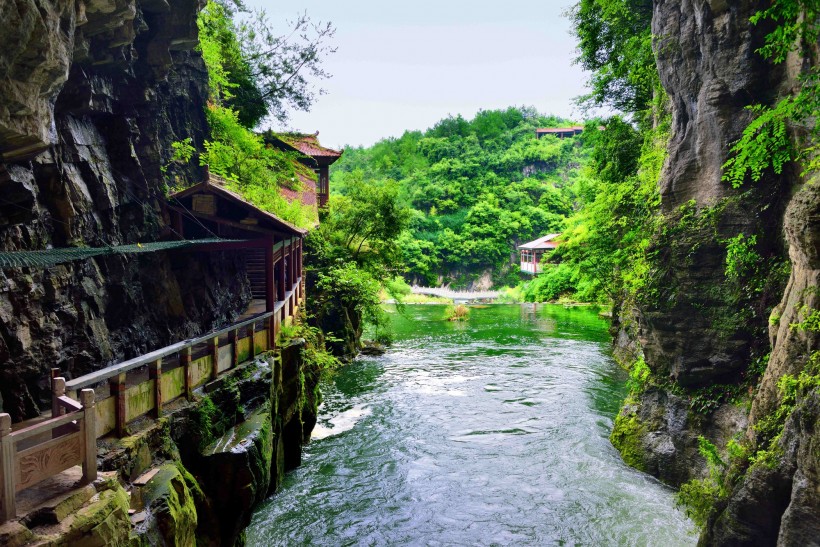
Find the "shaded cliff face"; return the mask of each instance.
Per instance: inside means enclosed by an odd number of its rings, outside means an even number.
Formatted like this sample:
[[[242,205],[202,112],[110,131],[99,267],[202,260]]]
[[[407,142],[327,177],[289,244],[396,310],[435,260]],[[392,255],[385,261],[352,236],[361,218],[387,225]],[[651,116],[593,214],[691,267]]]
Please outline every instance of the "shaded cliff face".
[[[704,435],[722,449],[733,435],[747,438],[752,452],[762,448],[758,424],[773,415],[784,400],[776,384],[786,374],[799,375],[818,346],[817,334],[792,327],[819,305],[817,289],[820,276],[820,188],[801,179],[796,167],[777,176],[771,173],[737,191],[721,180],[721,167],[728,157],[728,148],[750,121],[746,105],[772,104],[796,85],[798,72],[810,62],[795,56],[782,66],[773,66],[755,53],[771,28],[751,25],[748,18],[771,3],[753,0],[655,0],[653,24],[659,72],[673,109],[673,133],[660,186],[663,212],[675,237],[661,253],[658,302],[643,302],[639,314],[639,338],[649,367],[657,378],[672,385],[670,389],[650,389],[623,408],[613,440],[636,465],[675,485],[706,474],[706,464],[697,449],[697,435]],[[816,390],[799,396],[783,428],[774,463],[748,465],[729,487],[731,494],[714,510],[700,543],[707,545],[813,545],[820,536],[820,401]],[[727,292],[726,241],[740,233],[758,235],[758,251],[769,265],[783,259],[791,267],[787,285],[778,281],[775,270],[762,269],[761,275],[768,283],[763,291],[737,298]],[[772,350],[764,377],[751,393],[750,408],[725,404],[710,415],[695,417],[676,393],[721,384],[739,384],[746,377],[752,356]],[[770,327],[768,310],[774,306],[773,321]]]
[[[196,17],[201,0],[12,0],[1,4],[0,110],[0,249],[27,250],[76,246],[100,246],[158,240],[173,235],[164,231],[165,177],[160,169],[170,161],[171,142],[189,137],[199,146],[208,132],[203,109],[207,96],[207,73],[196,49],[197,39]],[[112,256],[68,263],[45,269],[26,268],[0,271],[0,394],[3,410],[18,420],[35,414],[44,397],[49,368],[60,367],[69,378],[200,332],[226,319],[242,307],[249,296],[241,260],[233,254],[198,254],[168,251],[134,257]],[[173,165],[168,175],[183,180],[199,180],[202,174]]]
[[[662,84],[669,95],[673,114],[672,135],[660,184],[663,211],[669,223],[681,226],[680,236],[669,243],[661,267],[667,268],[659,284],[668,290],[664,298],[643,308],[644,335],[642,342],[650,367],[681,385],[694,388],[731,379],[748,364],[750,347],[755,338],[746,324],[733,324],[727,296],[719,290],[726,282],[726,240],[741,233],[758,235],[760,251],[764,258],[783,254],[781,217],[789,182],[780,178],[764,178],[751,189],[736,190],[721,180],[722,166],[728,157],[729,144],[737,140],[752,118],[746,108],[750,104],[770,104],[775,98],[773,91],[782,75],[755,52],[762,43],[767,29],[753,27],[748,19],[762,7],[763,2],[729,2],[722,0],[656,1],[652,28]],[[731,304],[754,307],[758,313],[774,304],[780,295],[766,294]],[[681,210],[690,207],[698,221],[683,222]]]

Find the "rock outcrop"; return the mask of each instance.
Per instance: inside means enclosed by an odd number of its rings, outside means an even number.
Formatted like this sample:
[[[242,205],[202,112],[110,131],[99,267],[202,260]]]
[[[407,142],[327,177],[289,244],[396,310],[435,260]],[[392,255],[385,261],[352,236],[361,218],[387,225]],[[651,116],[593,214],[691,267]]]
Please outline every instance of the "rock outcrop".
[[[698,451],[698,437],[703,435],[723,451],[730,438],[741,439],[751,454],[766,448],[761,425],[782,410],[783,392],[777,384],[786,374],[796,377],[808,367],[819,340],[815,331],[793,327],[820,305],[817,297],[820,274],[820,188],[802,179],[796,168],[786,168],[782,174],[766,173],[760,181],[736,190],[720,179],[730,143],[738,139],[751,118],[747,106],[757,104],[771,105],[795,87],[799,73],[812,63],[794,53],[788,63],[774,65],[756,53],[772,26],[751,24],[750,17],[771,4],[755,0],[654,0],[653,32],[661,81],[670,98],[673,115],[673,132],[660,185],[663,212],[675,237],[660,251],[658,293],[662,296],[653,302],[642,301],[635,312],[638,338],[656,386],[628,401],[617,420],[613,440],[631,463],[674,485],[708,475],[706,463]],[[818,394],[815,388],[798,394],[765,464],[742,459],[727,470],[728,495],[718,501],[701,538],[702,545],[816,545],[820,534],[820,474],[818,470]],[[727,297],[726,242],[739,234],[756,235],[764,289]],[[751,362],[772,350],[763,378],[748,393],[734,391],[747,405],[718,404],[716,409],[696,415],[687,401],[716,387],[744,385],[755,377]],[[775,263],[791,263],[789,283],[779,281]]]
[[[207,98],[207,73],[197,50],[196,16],[202,0],[9,0],[0,6],[0,230],[0,250],[33,250],[148,242],[174,236],[166,232],[165,191],[168,181],[199,181],[202,175],[196,167],[183,167],[170,162],[172,142],[189,137],[200,146],[208,133],[203,109]],[[36,414],[45,401],[49,367],[60,367],[70,378],[223,324],[244,308],[250,296],[242,261],[231,253],[197,254],[170,251],[130,256],[110,255],[43,268],[23,268],[0,270],[0,406],[17,421]]]

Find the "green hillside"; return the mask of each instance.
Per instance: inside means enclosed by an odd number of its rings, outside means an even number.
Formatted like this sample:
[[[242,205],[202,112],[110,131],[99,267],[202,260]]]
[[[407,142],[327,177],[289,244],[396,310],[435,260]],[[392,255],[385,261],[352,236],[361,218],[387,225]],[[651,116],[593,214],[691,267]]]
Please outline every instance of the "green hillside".
[[[399,138],[385,139],[368,148],[347,148],[342,158],[334,167],[331,186],[333,192],[344,194],[355,184],[395,185],[399,188],[402,200],[413,210],[410,228],[401,236],[400,243],[409,280],[432,284],[447,281],[462,287],[489,270],[495,283],[514,283],[519,280],[514,250],[516,245],[548,233],[563,231],[567,217],[573,212],[580,170],[588,153],[583,136],[565,139],[549,136],[536,139],[535,128],[573,125],[571,121],[539,114],[532,108],[481,111],[470,121],[459,116],[443,119],[427,131],[406,132]]]

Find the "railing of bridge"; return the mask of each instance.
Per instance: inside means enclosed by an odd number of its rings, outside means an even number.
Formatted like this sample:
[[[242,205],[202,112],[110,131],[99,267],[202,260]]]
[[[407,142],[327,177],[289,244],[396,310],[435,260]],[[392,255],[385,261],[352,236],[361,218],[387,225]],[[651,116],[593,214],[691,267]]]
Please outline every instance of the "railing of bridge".
[[[500,293],[496,291],[454,291],[448,288],[442,287],[434,288],[428,287],[412,286],[411,291],[416,294],[423,294],[456,300],[489,300],[498,298]]]

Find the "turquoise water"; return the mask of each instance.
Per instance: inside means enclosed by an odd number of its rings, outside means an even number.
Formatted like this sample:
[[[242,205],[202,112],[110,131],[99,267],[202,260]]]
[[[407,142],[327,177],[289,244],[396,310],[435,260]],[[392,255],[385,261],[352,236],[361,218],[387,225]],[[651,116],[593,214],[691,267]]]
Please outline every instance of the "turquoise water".
[[[247,533],[248,545],[643,545],[672,546],[696,544],[691,523],[674,507],[673,492],[648,476],[625,466],[607,438],[625,392],[625,376],[609,356],[607,326],[591,309],[544,305],[512,305],[473,309],[469,321],[460,325],[443,321],[443,306],[408,306],[404,315],[392,313],[398,340],[385,356],[359,359],[341,371],[324,386],[320,420],[300,468],[287,476],[282,489],[258,509]]]

